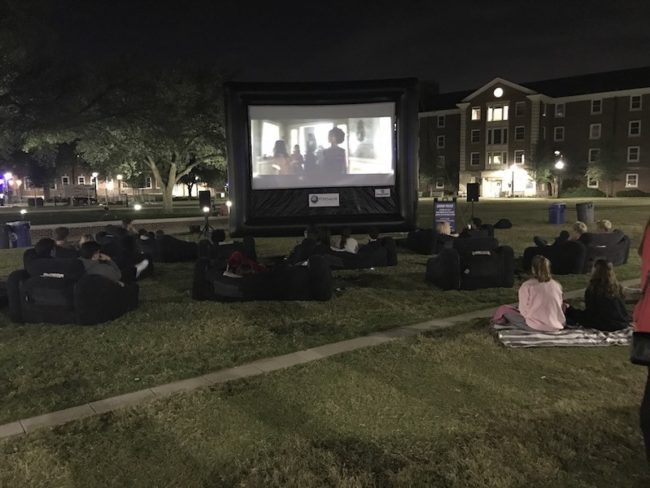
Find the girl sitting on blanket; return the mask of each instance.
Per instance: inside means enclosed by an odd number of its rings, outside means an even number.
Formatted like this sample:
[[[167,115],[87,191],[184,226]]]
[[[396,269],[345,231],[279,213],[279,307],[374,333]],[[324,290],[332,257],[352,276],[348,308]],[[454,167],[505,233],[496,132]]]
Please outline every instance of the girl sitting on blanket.
[[[550,261],[545,257],[538,255],[532,259],[531,268],[532,278],[524,282],[520,287],[518,293],[519,300],[518,307],[504,306],[499,308],[494,318],[497,322],[509,324],[522,329],[549,332],[557,331],[564,328],[565,318],[563,311],[563,297],[561,284],[551,278]]]
[[[604,259],[598,259],[594,264],[593,271],[589,285],[586,289],[584,298],[586,309],[582,310],[569,306],[565,313],[569,323],[575,323],[585,327],[606,331],[617,331],[628,327],[632,319],[625,307],[622,287],[618,282],[612,264]]]

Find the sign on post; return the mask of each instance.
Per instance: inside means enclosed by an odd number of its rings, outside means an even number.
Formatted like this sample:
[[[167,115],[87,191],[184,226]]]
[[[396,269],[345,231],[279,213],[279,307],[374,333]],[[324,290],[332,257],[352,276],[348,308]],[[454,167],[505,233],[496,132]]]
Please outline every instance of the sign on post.
[[[434,225],[443,222],[449,222],[452,234],[456,232],[456,214],[457,202],[455,197],[451,200],[439,200],[438,198],[434,198]]]

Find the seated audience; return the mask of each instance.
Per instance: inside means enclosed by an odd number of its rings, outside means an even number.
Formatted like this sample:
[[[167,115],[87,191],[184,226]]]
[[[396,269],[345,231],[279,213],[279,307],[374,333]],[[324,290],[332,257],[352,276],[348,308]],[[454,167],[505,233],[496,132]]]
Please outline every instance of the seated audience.
[[[342,231],[340,236],[334,236],[330,238],[330,246],[332,250],[349,252],[355,254],[359,251],[359,245],[357,241],[351,235],[351,229],[347,227],[341,230]]]
[[[95,238],[91,235],[93,234],[85,234],[83,235],[82,235],[79,241],[78,247],[80,247],[86,242],[87,242],[95,241]]]
[[[449,222],[447,221],[443,221],[445,222],[440,222],[436,223],[435,228],[435,232],[439,235],[451,236],[451,227]]]
[[[62,248],[71,249],[75,246],[67,241],[70,233],[69,228],[65,227],[58,227],[54,229],[54,238],[56,246]]]
[[[138,233],[135,228],[133,224],[133,219],[127,217],[122,219],[122,227],[128,234],[133,235],[137,235]]]
[[[296,245],[287,258],[287,262],[290,264],[304,263],[318,250],[319,230],[316,226],[311,225],[304,231],[304,238],[300,244]]]
[[[155,237],[157,238],[162,236],[165,235],[163,230],[161,229],[159,229],[155,231]]]
[[[32,259],[43,259],[52,258],[55,256],[56,248],[56,244],[54,240],[50,238],[41,238],[35,245],[33,249],[34,253],[30,253]],[[27,256],[27,251],[24,255]]]
[[[576,221],[573,226],[572,229],[573,232],[571,236],[571,240],[581,240],[584,234],[588,233],[588,228],[586,224],[580,221]]]
[[[234,251],[228,260],[225,271],[223,272],[223,276],[234,278],[241,278],[244,276],[268,271],[265,267],[248,258],[242,253],[238,251]]]
[[[577,240],[582,241],[582,236],[588,232],[588,228],[586,224],[580,221],[576,221],[572,227],[572,233],[562,230],[559,235],[554,241],[552,245],[560,245],[569,240]],[[543,247],[549,245],[546,240],[538,236],[533,237],[533,242],[539,247]]]
[[[612,225],[611,221],[606,219],[602,219],[597,222],[597,231],[600,233],[611,233],[612,231]]]
[[[582,326],[605,331],[621,330],[630,326],[631,318],[625,306],[623,296],[623,289],[617,280],[612,263],[599,259],[595,262],[590,282],[585,291],[585,311],[569,306],[565,313],[568,321]]]
[[[121,281],[122,275],[120,268],[116,265],[110,257],[101,252],[101,246],[95,241],[84,242],[80,249],[80,259],[83,264],[87,274],[94,274],[102,276],[110,280],[123,285]]]
[[[520,328],[528,330],[545,331],[551,332],[563,329],[565,322],[565,317],[563,311],[562,287],[558,282],[552,279],[549,260],[537,254],[532,260],[531,269],[532,277],[521,285],[518,294],[519,300],[517,309],[513,308],[503,313],[503,317],[508,323]]]

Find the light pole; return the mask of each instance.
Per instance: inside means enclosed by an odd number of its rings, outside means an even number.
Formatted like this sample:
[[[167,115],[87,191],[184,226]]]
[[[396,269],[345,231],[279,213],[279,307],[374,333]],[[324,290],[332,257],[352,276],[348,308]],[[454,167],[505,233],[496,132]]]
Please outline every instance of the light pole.
[[[557,198],[560,198],[561,180],[561,171],[563,171],[565,167],[565,163],[562,157],[561,152],[556,150],[554,153],[556,157],[556,161],[554,165],[555,169],[559,171],[556,176],[557,182]]]
[[[97,180],[98,176],[98,172],[93,172],[91,176],[92,176],[94,184],[95,190],[95,198],[97,204],[98,202],[98,182]]]

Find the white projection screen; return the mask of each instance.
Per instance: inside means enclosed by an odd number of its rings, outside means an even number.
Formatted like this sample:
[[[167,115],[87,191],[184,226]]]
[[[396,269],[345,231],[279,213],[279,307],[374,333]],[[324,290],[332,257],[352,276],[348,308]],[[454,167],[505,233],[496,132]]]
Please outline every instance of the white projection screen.
[[[251,174],[251,186],[253,190],[336,187],[392,186],[395,182],[395,103],[391,102],[331,105],[250,105],[248,109],[250,134]]]

